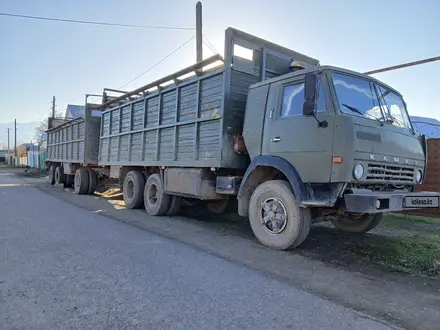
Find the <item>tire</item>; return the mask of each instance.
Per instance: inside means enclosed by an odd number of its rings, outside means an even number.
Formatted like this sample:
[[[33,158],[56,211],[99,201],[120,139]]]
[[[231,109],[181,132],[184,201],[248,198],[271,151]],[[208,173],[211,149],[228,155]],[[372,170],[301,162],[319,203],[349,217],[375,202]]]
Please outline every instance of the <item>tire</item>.
[[[57,166],[55,170],[55,183],[58,184],[63,184],[64,182],[64,175],[63,168],[61,166]]]
[[[311,222],[310,209],[304,209],[299,207],[296,202],[290,186],[285,180],[271,180],[263,183],[256,188],[251,197],[249,207],[249,221],[254,234],[259,241],[267,247],[279,250],[285,250],[289,248],[294,248],[302,244],[307,237],[311,228]],[[269,221],[263,224],[263,215],[269,216]],[[278,220],[285,220],[272,222],[278,214],[281,218]],[[276,205],[276,212],[272,209]],[[270,211],[264,211],[266,207]]]
[[[74,178],[74,176],[70,175],[66,175],[65,173],[64,178],[64,182],[63,187],[66,188],[71,188],[73,184]]]
[[[87,194],[89,189],[89,174],[87,170],[88,169],[81,168],[77,170],[76,170],[75,174],[74,183],[74,189],[75,193],[80,195],[85,194]]]
[[[165,215],[169,208],[170,204],[170,195],[166,194],[163,188],[163,184],[159,175],[157,174],[153,174],[148,177],[145,187],[144,192],[144,205],[146,210],[148,214],[155,216],[160,216]]]
[[[339,230],[346,233],[357,234],[365,233],[375,228],[382,221],[383,217],[383,213],[379,213],[375,214],[363,214],[361,215],[347,214],[331,220],[332,224]]]
[[[182,203],[182,198],[183,197],[179,196],[172,195],[170,198],[170,205],[165,215],[170,216],[176,215],[179,213]]]
[[[89,176],[89,184],[87,194],[89,195],[93,195],[95,191],[98,184],[98,178],[97,174],[94,170],[90,169],[87,169]]]
[[[50,185],[54,185],[55,183],[55,174],[56,166],[52,165],[49,168],[49,183]]]
[[[219,200],[208,202],[205,205],[205,207],[208,212],[212,214],[219,215],[224,213],[228,211],[229,209],[229,199],[221,199],[223,200]]]
[[[197,202],[195,199],[182,198],[181,206],[184,207],[192,207],[196,206]]]
[[[150,175],[150,173],[145,171],[143,172],[142,173],[143,176],[144,178],[145,183]]]
[[[123,197],[127,208],[132,209],[136,209],[140,208],[143,204],[145,184],[145,180],[143,174],[137,171],[131,171],[127,173],[124,179],[123,186]]]

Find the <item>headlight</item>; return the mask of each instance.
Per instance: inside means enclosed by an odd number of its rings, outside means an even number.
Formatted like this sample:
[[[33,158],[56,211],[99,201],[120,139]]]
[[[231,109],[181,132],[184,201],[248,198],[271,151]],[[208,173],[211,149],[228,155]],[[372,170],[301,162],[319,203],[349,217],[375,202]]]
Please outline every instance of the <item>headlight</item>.
[[[364,169],[363,165],[358,163],[359,164],[356,164],[353,170],[353,174],[355,179],[358,180],[364,175]]]
[[[417,183],[421,183],[422,182],[423,174],[422,176],[422,171],[420,170],[418,170],[416,174],[416,181]]]

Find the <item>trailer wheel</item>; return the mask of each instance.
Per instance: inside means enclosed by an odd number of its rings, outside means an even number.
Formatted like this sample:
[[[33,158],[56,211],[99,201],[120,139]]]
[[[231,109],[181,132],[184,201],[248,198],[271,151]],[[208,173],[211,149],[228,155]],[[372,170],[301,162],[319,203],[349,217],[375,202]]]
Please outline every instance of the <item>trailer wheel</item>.
[[[63,187],[66,188],[71,188],[73,184],[74,178],[74,176],[66,174],[64,176],[64,182]]]
[[[89,185],[89,174],[87,170],[88,169],[81,168],[76,170],[75,174],[74,183],[74,187],[75,193],[80,195],[82,194],[86,194],[88,193]]]
[[[339,230],[343,232],[348,233],[356,234],[365,233],[373,229],[382,221],[383,215],[382,213],[374,214],[351,214],[347,213],[331,220],[332,224]]]
[[[137,171],[131,171],[127,173],[124,179],[123,186],[123,197],[127,208],[132,209],[137,209],[142,206],[144,197],[145,181],[144,177],[142,173]]]
[[[64,182],[64,175],[63,168],[61,166],[57,166],[55,170],[55,183],[58,184],[63,184]]]
[[[213,214],[218,215],[225,213],[228,209],[229,204],[229,200],[227,199],[223,199],[221,200],[211,201],[206,203],[205,206],[207,211]]]
[[[50,185],[54,185],[55,183],[55,174],[56,166],[52,165],[49,168],[49,177],[48,175],[49,183]]]
[[[92,169],[87,169],[89,176],[89,184],[87,194],[92,195],[93,195],[95,191],[98,184],[98,177],[96,172]]]
[[[280,180],[271,180],[263,183],[256,188],[251,197],[249,207],[249,218],[252,230],[257,239],[264,245],[268,247],[280,250],[284,250],[290,247],[294,248],[300,245],[306,239],[311,227],[311,218],[309,209],[303,209],[298,206],[296,202],[290,186],[286,181]]]
[[[174,195],[170,196],[170,205],[165,215],[170,216],[172,216],[178,214],[180,210],[182,203],[182,198],[181,196],[177,196]]]
[[[144,205],[146,210],[148,214],[155,216],[160,216],[165,214],[168,210],[170,205],[170,196],[164,192],[163,184],[159,175],[157,174],[153,174],[148,177],[145,187],[144,194]]]

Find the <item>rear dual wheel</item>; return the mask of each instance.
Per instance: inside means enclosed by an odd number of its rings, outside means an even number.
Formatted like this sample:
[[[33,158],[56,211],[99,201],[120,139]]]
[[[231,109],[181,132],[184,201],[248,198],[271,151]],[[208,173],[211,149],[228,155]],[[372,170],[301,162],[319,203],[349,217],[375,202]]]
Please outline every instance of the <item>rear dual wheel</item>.
[[[64,177],[64,182],[63,187],[66,188],[71,188],[73,184],[74,180],[74,175],[65,174]]]
[[[49,183],[50,185],[59,184],[65,184],[65,178],[66,176],[64,174],[63,167],[58,165],[51,165],[49,168]]]
[[[98,184],[98,177],[97,173],[93,170],[91,169],[87,169],[89,176],[89,185],[88,189],[87,194],[92,195],[94,194]]]
[[[146,182],[144,192],[144,206],[148,214],[155,216],[161,216],[166,214],[169,209],[171,201],[171,196],[165,193],[162,181],[160,175],[155,173],[149,176]]]
[[[168,210],[165,214],[166,216],[170,216],[177,215],[179,212],[181,208],[182,204],[182,198],[183,197],[174,195],[170,197],[170,204]]]
[[[93,194],[97,188],[98,178],[96,172],[91,169],[81,168],[76,170],[75,174],[74,183],[74,189],[76,194]]]
[[[136,171],[131,171],[127,173],[124,179],[123,188],[123,196],[126,207],[130,209],[135,209],[140,208],[143,204],[144,193],[145,183],[145,179],[144,175],[140,172]]]
[[[61,166],[57,166],[55,169],[55,175],[54,173],[55,179],[55,183],[58,184],[63,184],[64,182],[64,174],[63,167]]]
[[[50,165],[49,169],[48,180],[50,185],[54,185],[55,183],[55,172],[57,167],[54,165]]]
[[[131,171],[127,173],[124,179],[123,188],[123,197],[127,208],[132,209],[136,209],[144,205],[145,208],[148,214],[155,216],[167,215],[168,216],[174,215],[178,213],[180,209],[182,201],[181,196],[171,196],[165,193],[160,175],[156,174],[149,175],[145,172]]]

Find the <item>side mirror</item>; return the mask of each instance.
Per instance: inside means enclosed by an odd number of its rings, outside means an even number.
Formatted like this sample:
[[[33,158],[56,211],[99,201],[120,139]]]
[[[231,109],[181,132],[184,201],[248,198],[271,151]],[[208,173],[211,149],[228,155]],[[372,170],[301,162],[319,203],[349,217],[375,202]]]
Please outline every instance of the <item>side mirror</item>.
[[[315,73],[307,73],[305,77],[304,99],[303,110],[303,114],[307,116],[314,116],[316,112],[316,100],[317,74]]]

